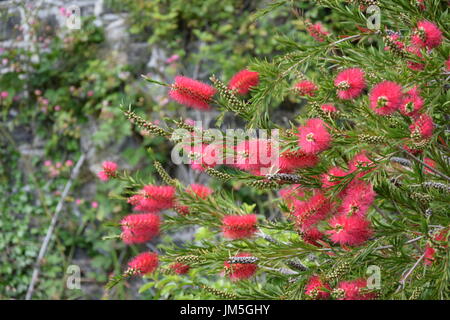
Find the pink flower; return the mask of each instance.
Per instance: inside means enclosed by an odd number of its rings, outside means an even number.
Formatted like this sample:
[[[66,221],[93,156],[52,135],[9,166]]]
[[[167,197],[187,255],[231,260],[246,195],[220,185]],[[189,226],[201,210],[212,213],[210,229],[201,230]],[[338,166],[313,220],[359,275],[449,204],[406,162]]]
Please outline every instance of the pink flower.
[[[136,274],[141,275],[145,275],[150,273],[156,270],[158,266],[159,261],[158,256],[156,253],[150,252],[145,252],[138,255],[131,260],[128,264],[130,269],[134,271]]]
[[[437,163],[433,160],[427,157],[425,158],[424,159],[424,163],[433,168],[436,168]],[[424,172],[427,174],[434,174],[434,172],[428,168],[429,167],[424,166]]]
[[[338,167],[332,167],[328,172],[321,175],[322,187],[323,188],[330,188],[335,186],[341,183],[343,180],[338,178],[344,177],[349,174],[349,173],[342,169]]]
[[[48,167],[52,165],[52,161],[51,160],[47,160],[45,161],[44,162],[44,166]]]
[[[306,154],[316,154],[329,148],[331,141],[331,137],[326,128],[324,123],[321,119],[315,118],[307,121],[306,125],[299,128],[299,137],[298,144]]]
[[[240,239],[252,237],[257,230],[256,223],[257,225],[257,216],[254,214],[249,214],[245,215],[231,215],[225,216],[222,220],[222,229],[224,237],[230,239]]]
[[[247,279],[253,276],[257,270],[257,265],[253,263],[233,263],[233,264],[226,261],[224,265],[231,280],[235,281],[238,280]],[[240,253],[235,256],[236,257],[250,257],[253,256],[249,253]]]
[[[95,209],[99,208],[98,207],[98,202],[94,201],[92,202],[91,203],[91,207]]]
[[[338,211],[341,215],[354,216],[354,215],[361,216],[365,216],[369,208],[372,204],[374,200],[376,195],[371,184],[367,182],[355,180],[349,186],[346,190],[345,195],[343,198],[342,203]]]
[[[127,244],[143,243],[150,240],[159,233],[160,225],[160,218],[158,215],[151,213],[146,213],[144,214],[132,214],[127,216],[121,221],[122,231],[121,237],[123,241]]]
[[[334,82],[335,85],[338,89],[337,93],[338,97],[342,99],[347,100],[353,99],[359,96],[366,87],[366,83],[364,77],[364,70],[357,68],[351,68],[343,71],[338,74]]]
[[[365,289],[367,286],[367,280],[362,278],[360,279],[349,281],[344,281],[339,283],[338,288],[343,290],[344,292],[344,297],[339,299],[340,300],[370,300],[375,298],[375,294],[373,293],[365,293],[361,291],[361,289]]]
[[[112,178],[116,177],[117,173],[117,169],[118,167],[116,163],[114,162],[109,161],[105,161],[102,165],[103,165],[103,171],[101,171],[97,174],[100,180],[105,181],[110,180],[108,179]]]
[[[436,259],[435,255],[437,250],[442,249],[447,249],[448,247],[448,235],[449,229],[447,228],[445,229],[440,230],[442,231],[436,233],[433,237],[433,241],[438,243],[433,243],[429,241],[426,245],[425,251],[424,264],[427,265],[432,265],[436,260]]]
[[[54,107],[55,112],[56,111],[60,111],[61,109],[62,108],[58,105]]]
[[[371,107],[374,112],[380,115],[390,115],[399,108],[402,100],[402,87],[395,82],[387,81],[383,81],[375,86],[369,94],[370,104]]]
[[[279,190],[279,192],[278,192],[280,196],[286,203],[290,208],[294,204],[294,200],[298,200],[299,197],[303,197],[304,196],[304,192],[300,184],[294,184]]]
[[[305,242],[319,247],[322,246],[318,241],[323,239],[324,234],[315,227],[311,227],[302,233],[302,238]]]
[[[198,184],[190,184],[186,191],[191,194],[193,194],[202,199],[206,199],[207,197],[213,193],[213,190],[210,188],[204,185]]]
[[[0,94],[0,98],[4,99],[8,98],[9,94],[7,91],[2,91]]]
[[[166,59],[166,63],[169,64],[173,63],[179,60],[180,57],[178,57],[180,56],[175,54],[170,57]]]
[[[331,211],[332,207],[331,201],[327,198],[324,195],[321,191],[316,191],[313,196],[309,199],[304,201],[294,200],[294,209],[293,214],[295,218],[296,225],[303,231],[308,230],[312,226],[320,221],[324,220]]]
[[[367,157],[366,151],[363,151],[358,154],[350,161],[349,166],[349,171],[352,172],[359,170],[362,171],[356,176],[360,178],[373,171],[376,167],[375,163]]]
[[[257,72],[250,71],[246,69],[244,69],[235,74],[231,79],[228,86],[230,90],[236,90],[239,94],[243,95],[247,94],[250,90],[250,88],[257,86],[259,82],[259,73]]]
[[[440,29],[433,23],[427,20],[423,20],[418,23],[416,33],[412,37],[412,43],[417,46],[421,47],[425,47],[429,49],[432,49],[440,45],[442,41],[442,33]]]
[[[407,64],[408,68],[415,71],[420,71],[424,69],[425,65],[422,63],[417,62],[409,60],[408,59]],[[408,46],[406,49],[407,52],[420,58],[419,60],[424,60],[421,52],[419,47],[414,46]]]
[[[170,269],[171,269],[177,274],[186,274],[190,270],[190,266],[182,263],[178,263],[176,262],[177,263],[173,263],[170,265]]]
[[[318,22],[314,24],[308,23],[307,28],[308,33],[316,40],[320,42],[322,42],[325,40],[326,36],[330,34],[328,31],[326,31],[322,24],[319,22]]]
[[[128,199],[128,202],[134,205],[134,210],[138,211],[151,212],[158,212],[162,210],[169,209],[173,207],[175,203],[175,188],[172,186],[166,186],[146,185],[140,192],[140,193]]]
[[[418,134],[424,139],[428,139],[429,137],[430,139],[433,134],[434,128],[434,124],[432,119],[429,115],[425,114],[422,114],[415,120],[416,121],[409,126],[411,134],[419,133]]]
[[[192,146],[190,144],[183,147],[183,148],[186,153],[189,159],[189,163],[193,169],[199,171],[203,171],[208,168],[211,168],[216,166],[219,160],[222,153],[219,145],[209,144],[211,145],[205,144],[199,144]]]
[[[72,160],[68,159],[70,160],[66,160],[65,165],[65,166],[70,167],[74,165],[72,164],[74,164]]]
[[[422,108],[424,104],[424,101],[420,95],[419,89],[416,87],[414,87],[405,94],[402,101],[400,108],[400,112],[405,115],[407,116],[411,116],[412,117],[417,115],[417,114]]]
[[[285,173],[290,173],[297,169],[315,166],[319,160],[317,156],[313,154],[306,154],[300,150],[295,151],[286,151],[282,153],[279,159],[279,164],[280,172]]]
[[[343,245],[350,245],[354,246],[362,244],[369,239],[372,234],[372,230],[370,228],[370,222],[364,218],[360,216],[355,215],[351,216],[342,215],[338,215],[330,219],[329,223],[331,230],[325,232],[330,235],[330,239],[334,242]]]
[[[305,80],[298,82],[294,87],[294,88],[300,96],[309,96],[313,97],[318,89],[316,85],[312,82],[307,80]]]
[[[236,147],[236,157],[232,160],[235,160],[233,166],[245,171],[254,172],[259,172],[263,168],[269,168],[276,162],[275,147],[271,140],[265,139],[252,139],[250,140],[246,140],[240,143]],[[227,163],[231,162],[227,160]]]
[[[319,276],[311,276],[308,281],[307,285],[305,287],[305,294],[312,298],[313,299],[327,299],[330,297],[331,287],[328,283],[322,281]]]
[[[206,84],[196,80],[187,77],[181,76],[177,76],[174,83],[171,87],[169,94],[171,98],[179,103],[195,109],[204,110],[208,110],[211,108],[209,104],[216,92],[216,89]]]
[[[336,107],[332,104],[323,104],[321,107],[322,110],[327,113],[334,113],[338,111]]]

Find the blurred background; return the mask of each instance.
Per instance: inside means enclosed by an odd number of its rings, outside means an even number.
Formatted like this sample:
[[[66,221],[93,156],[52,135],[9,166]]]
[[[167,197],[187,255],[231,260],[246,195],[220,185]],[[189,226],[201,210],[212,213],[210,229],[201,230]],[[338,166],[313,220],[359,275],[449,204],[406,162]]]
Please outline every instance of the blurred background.
[[[131,126],[120,110],[121,105],[132,105],[136,112],[153,122],[163,124],[165,117],[201,121],[205,127],[213,126],[218,112],[200,112],[182,107],[168,100],[167,88],[149,84],[142,79],[142,75],[171,84],[175,75],[181,74],[207,82],[212,73],[226,82],[235,73],[249,65],[253,59],[269,58],[282,50],[276,36],[287,34],[294,36],[300,41],[312,41],[305,31],[305,20],[328,22],[334,20],[328,12],[311,9],[309,2],[297,1],[288,6],[277,6],[276,2],[259,0],[140,0],[20,1],[0,0],[0,293],[0,299],[23,299],[27,291],[38,253],[63,190],[70,179],[70,173],[82,155],[86,157],[79,174],[66,198],[47,252],[40,265],[41,271],[32,295],[34,299],[176,299],[200,297],[182,289],[191,286],[190,280],[170,276],[142,287],[142,278],[120,283],[113,291],[106,293],[103,287],[110,276],[119,274],[130,257],[140,251],[138,247],[126,246],[117,239],[101,239],[120,232],[107,223],[119,221],[130,209],[129,205],[116,197],[121,192],[121,184],[116,181],[101,183],[96,176],[104,160],[116,161],[121,168],[135,172],[147,183],[155,181],[153,160],[161,161],[171,174],[186,183],[210,183],[207,176],[190,170],[187,165],[175,166],[170,164],[171,146],[162,139],[153,137]],[[208,231],[200,228],[166,234],[148,243],[149,247],[211,236]],[[300,106],[293,98],[282,103],[272,112],[278,123],[288,123]],[[271,199],[258,196],[257,191],[234,185],[241,199],[249,199],[259,207]],[[67,268],[71,265],[78,266],[81,272],[81,289],[67,288]],[[211,286],[219,287],[228,285],[219,278],[207,280]],[[223,121],[229,127],[241,127],[232,116]],[[262,16],[260,10],[269,6],[274,10]]]

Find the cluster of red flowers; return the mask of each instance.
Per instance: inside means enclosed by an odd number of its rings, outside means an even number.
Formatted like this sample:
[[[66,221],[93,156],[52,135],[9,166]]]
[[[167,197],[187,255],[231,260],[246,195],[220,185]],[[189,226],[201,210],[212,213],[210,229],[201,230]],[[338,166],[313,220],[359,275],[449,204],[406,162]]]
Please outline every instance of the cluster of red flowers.
[[[337,286],[337,291],[341,291],[340,298],[339,296],[338,300],[370,300],[375,298],[377,294],[370,292],[364,292],[367,287],[367,280],[363,278],[347,281],[341,281]],[[305,287],[305,294],[312,299],[316,299],[322,300],[330,298],[333,291],[332,287],[326,282],[322,280],[319,276],[315,275],[310,277]]]
[[[439,250],[443,251],[448,248],[449,232],[450,228],[445,228],[435,233],[432,240],[428,242],[425,249],[424,264],[427,265],[432,265],[435,260],[435,256],[438,252]]]
[[[232,239],[240,239],[247,238],[252,236],[256,233],[257,229],[256,225],[257,223],[257,216],[254,214],[249,214],[245,215],[229,215],[225,216],[222,220],[222,231],[225,238]]]
[[[145,252],[138,255],[131,260],[128,264],[129,267],[133,274],[140,275],[145,275],[151,273],[157,269],[159,262],[158,256],[156,253],[150,252]]]
[[[217,90],[211,86],[202,82],[183,76],[176,76],[174,82],[171,86],[169,93],[170,98],[181,104],[195,109],[204,110],[210,110],[214,95],[216,94]],[[242,95],[248,94],[251,88],[256,87],[259,83],[259,73],[244,69],[235,74],[231,79],[228,85],[229,89],[233,90]]]
[[[256,87],[259,83],[259,73],[257,72],[250,71],[246,69],[240,71],[233,76],[229,82],[229,86],[228,84],[229,89],[234,90],[238,93],[242,95],[246,95],[249,92],[251,88]]]
[[[416,28],[413,31],[409,45],[400,40],[400,34],[396,33],[392,33],[388,38],[390,43],[385,49],[394,51],[403,52],[407,55],[411,55],[417,57],[421,62],[417,62],[413,60],[407,60],[407,66],[414,71],[419,71],[425,68],[424,60],[422,52],[422,49],[429,51],[439,46],[443,40],[442,32],[435,23],[426,20],[418,21]],[[422,2],[420,6],[425,6]]]
[[[163,210],[170,209],[174,209],[177,205],[176,191],[174,187],[170,186],[166,186],[146,185],[135,195],[129,198],[128,202],[133,206],[133,210],[139,212],[128,215],[122,219],[120,224],[122,229],[121,237],[125,244],[135,244],[144,243],[149,241],[159,234],[161,222],[158,213]],[[153,272],[158,267],[158,254],[146,252],[138,255],[129,262],[129,267],[133,274],[142,275]],[[206,186],[199,184],[192,184],[187,187],[185,192],[203,199],[209,196],[214,191]],[[170,266],[173,271],[178,274],[184,274],[189,270],[189,266],[177,263]],[[185,210],[186,214],[189,213],[189,206],[182,206]],[[104,168],[112,168],[108,163]],[[113,166],[115,171],[118,166]]]
[[[307,23],[307,30],[310,35],[316,40],[320,42],[323,42],[325,39],[330,33],[327,31],[325,29],[321,23],[320,22],[314,23],[316,24]]]
[[[323,190],[327,191],[344,182],[344,179],[354,178],[352,181],[346,182],[346,187],[338,193],[339,205],[331,199],[322,191],[315,190],[310,197],[306,196],[310,191],[297,185],[292,185],[279,191],[279,193],[291,211],[294,220],[298,229],[302,234],[304,241],[318,246],[322,245],[318,241],[323,240],[324,234],[319,228],[322,221],[329,219],[325,233],[329,236],[330,240],[343,246],[348,245],[360,245],[369,239],[372,234],[370,223],[366,216],[368,211],[374,200],[376,195],[370,183],[360,179],[377,167],[367,156],[366,152],[364,151],[355,156],[348,164],[348,171],[338,167],[333,167],[320,176]]]
[[[247,279],[253,276],[257,270],[257,265],[254,263],[231,263],[227,261],[223,263],[227,274],[230,278],[230,279],[234,281],[238,280]],[[240,253],[235,256],[236,257],[250,257],[253,256],[249,253]]]

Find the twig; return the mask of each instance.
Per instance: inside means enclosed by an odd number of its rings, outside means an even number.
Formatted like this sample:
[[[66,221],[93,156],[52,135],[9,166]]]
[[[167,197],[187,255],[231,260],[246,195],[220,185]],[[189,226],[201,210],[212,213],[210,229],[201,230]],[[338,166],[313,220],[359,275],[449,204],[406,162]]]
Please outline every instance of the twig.
[[[406,152],[408,156],[409,156],[415,160],[419,162],[436,174],[445,179],[449,181],[450,181],[450,177],[447,176],[421,160],[406,150],[402,150]]]
[[[406,279],[409,277],[418,265],[423,259],[425,256],[425,252],[408,271],[399,282],[400,284],[396,291],[397,293],[400,289],[400,288],[404,287]]]
[[[28,288],[25,299],[29,301],[32,297],[35,285],[38,279],[40,270],[40,265],[41,261],[44,257],[50,241],[52,235],[54,231],[61,211],[63,207],[64,201],[74,181],[78,175],[81,167],[85,159],[86,155],[82,154],[76,164],[71,174],[70,178],[66,184],[62,193],[59,201],[55,209],[55,211],[45,237],[42,243],[33,271],[31,281]]]

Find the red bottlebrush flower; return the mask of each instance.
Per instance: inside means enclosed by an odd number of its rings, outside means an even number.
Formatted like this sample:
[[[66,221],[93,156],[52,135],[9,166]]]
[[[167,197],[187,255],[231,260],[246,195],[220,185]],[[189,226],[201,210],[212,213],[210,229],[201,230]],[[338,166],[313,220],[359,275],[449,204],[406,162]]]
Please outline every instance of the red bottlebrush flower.
[[[394,33],[389,35],[388,34],[388,39],[389,45],[384,48],[385,51],[387,51],[392,49],[398,51],[399,51],[403,50],[405,45],[403,42],[398,40],[400,37],[400,35],[396,33]],[[396,48],[392,48],[393,45]]]
[[[212,168],[216,166],[220,157],[221,153],[220,146],[213,144],[208,145],[206,144],[201,144],[193,146],[184,146],[183,148],[188,154],[189,162],[192,168],[193,169],[199,171],[203,171],[208,168]]]
[[[358,173],[357,177],[362,177],[371,172],[375,169],[376,165],[373,161],[368,158],[366,153],[367,152],[363,151],[362,152],[358,154],[350,161],[349,166],[349,171],[352,172],[359,170],[362,172]]]
[[[423,150],[411,148],[408,144],[404,144],[401,148],[408,152],[414,155],[420,154],[423,153]],[[411,140],[405,139],[402,140],[409,141]]]
[[[361,216],[365,216],[369,208],[372,204],[374,200],[376,195],[371,184],[363,181],[356,181],[355,183],[351,183],[347,189],[341,205],[338,211],[341,215],[354,216],[354,215]]]
[[[432,49],[438,46],[442,43],[442,33],[440,29],[433,23],[426,20],[418,22],[416,31],[411,40],[414,45],[421,47],[425,47],[429,49]]]
[[[419,111],[423,108],[424,102],[424,101],[420,95],[419,88],[415,87],[413,88],[407,92],[403,98],[400,108],[400,112],[404,115],[412,117],[416,116]]]
[[[307,26],[307,30],[310,35],[316,40],[320,42],[322,42],[325,40],[326,36],[330,34],[328,31],[326,31],[322,24],[319,22],[314,24],[308,23]]]
[[[332,208],[332,204],[330,200],[325,197],[321,191],[316,191],[314,195],[309,199],[305,201],[300,201],[298,200],[294,201],[294,210],[293,214],[296,218],[296,223],[300,230],[305,231],[309,229],[313,225],[325,219],[330,212]]]
[[[240,143],[236,147],[236,156],[234,166],[242,170],[253,172],[259,172],[261,168],[269,168],[276,164],[276,152],[275,147],[271,141],[266,139],[254,139],[250,140],[246,140]]]
[[[315,118],[308,120],[305,126],[299,128],[299,137],[298,144],[306,154],[316,154],[329,148],[331,140],[331,136],[326,129],[325,124],[321,119]]]
[[[302,233],[302,239],[307,243],[311,244],[315,246],[321,246],[318,242],[318,241],[323,239],[324,234],[316,228],[312,227],[314,228],[311,228]]]
[[[448,234],[449,230],[447,229],[442,229],[441,231],[436,233],[433,237],[433,241],[438,243],[437,244],[430,242],[426,244],[424,260],[424,264],[427,265],[432,265],[436,259],[435,260],[435,255],[437,251],[437,250],[442,249],[448,248],[448,241],[449,239]]]
[[[171,98],[179,103],[192,108],[202,110],[208,110],[211,108],[209,104],[216,92],[216,89],[206,84],[196,80],[187,77],[181,76],[175,77],[175,81],[172,85],[169,94]]]
[[[294,184],[279,190],[278,192],[280,196],[290,208],[293,204],[294,200],[299,200],[296,198],[300,197],[303,197],[304,195],[303,189],[302,189],[301,185],[297,184]]]
[[[342,182],[342,179],[338,179],[341,177],[345,177],[349,173],[344,170],[338,167],[332,167],[328,172],[321,175],[322,187],[325,188],[330,188],[339,184]]]
[[[250,91],[250,88],[257,86],[259,82],[259,73],[257,72],[250,71],[246,69],[244,69],[235,74],[231,79],[228,86],[230,90],[236,90],[238,94],[245,95]]]
[[[170,265],[170,269],[172,270],[177,274],[186,274],[190,269],[190,267],[191,266],[180,263],[174,263]]]
[[[370,300],[375,298],[376,297],[375,293],[369,293],[361,292],[361,289],[365,289],[367,286],[367,280],[362,278],[350,281],[344,281],[339,283],[338,288],[344,291],[344,297],[343,297],[338,300]]]
[[[257,265],[253,263],[233,263],[233,264],[226,261],[224,264],[226,270],[231,280],[235,281],[245,279],[252,277],[255,273],[257,269]],[[252,255],[248,253],[240,253],[235,256],[236,257],[251,257]]]
[[[155,271],[158,266],[159,261],[158,256],[156,253],[150,252],[145,252],[138,255],[131,260],[128,264],[129,268],[133,270],[137,275],[145,275]]]
[[[225,216],[222,220],[222,229],[224,236],[229,239],[239,239],[248,238],[254,235],[257,230],[256,223],[257,225],[257,216],[254,214],[249,214],[247,215],[233,215]]]
[[[353,99],[359,96],[366,87],[366,83],[364,77],[364,70],[357,68],[351,68],[343,71],[338,74],[334,82],[335,86],[338,88],[337,93],[338,97],[342,99],[347,100]]]
[[[105,161],[102,165],[103,167],[103,171],[98,172],[98,178],[103,181],[106,181],[112,178],[116,177],[118,165],[114,162],[109,161]]]
[[[450,57],[449,57],[445,64],[447,72],[448,71],[450,71]]]
[[[290,173],[297,169],[301,168],[312,167],[317,164],[319,160],[317,156],[312,154],[306,154],[300,150],[295,151],[286,151],[282,153],[279,159],[279,164],[280,172],[285,173]]]
[[[408,59],[407,64],[408,68],[415,71],[420,71],[424,69],[425,67],[426,66],[422,63],[417,62],[409,60]],[[420,60],[424,60],[421,52],[419,47],[414,46],[408,46],[406,49],[407,52],[420,58]]]
[[[312,82],[307,80],[304,80],[297,83],[294,88],[301,96],[309,96],[313,97],[318,89],[316,85]]]
[[[313,299],[327,299],[330,297],[331,287],[328,283],[322,281],[319,276],[312,276],[308,281],[307,285],[305,287],[305,294],[312,298]]]
[[[415,120],[416,121],[409,126],[411,134],[420,134],[420,136],[424,139],[428,139],[429,137],[430,139],[433,134],[434,128],[434,124],[432,118],[428,115],[426,114],[422,114]]]
[[[435,161],[429,158],[424,158],[424,162],[429,166],[433,168],[435,168],[437,164]],[[424,172],[427,174],[434,174],[434,172],[428,168],[429,167],[424,166]]]
[[[340,215],[332,217],[329,223],[332,229],[326,232],[326,233],[330,235],[330,239],[334,242],[343,245],[350,245],[354,246],[359,245],[367,241],[372,234],[372,230],[370,228],[370,222],[364,218],[360,216],[353,216]]]
[[[399,108],[402,100],[402,87],[398,84],[394,82],[388,81],[383,81],[375,86],[371,91],[369,95],[370,105],[374,112],[380,115],[390,115]]]
[[[321,107],[322,110],[327,113],[336,113],[338,111],[336,107],[332,104],[323,104]]]
[[[130,198],[131,204],[136,203],[134,209],[137,211],[156,212],[174,207],[175,193],[175,188],[172,186],[165,186],[147,185],[141,190],[141,194],[137,196]]]
[[[159,233],[160,225],[160,218],[157,214],[148,213],[146,214],[132,214],[127,216],[121,221],[122,231],[121,237],[123,241],[127,244],[142,243],[146,242],[150,240]]]
[[[213,193],[213,190],[210,188],[204,185],[198,184],[190,184],[186,191],[191,194],[193,194],[202,199],[206,199],[207,197]]]

